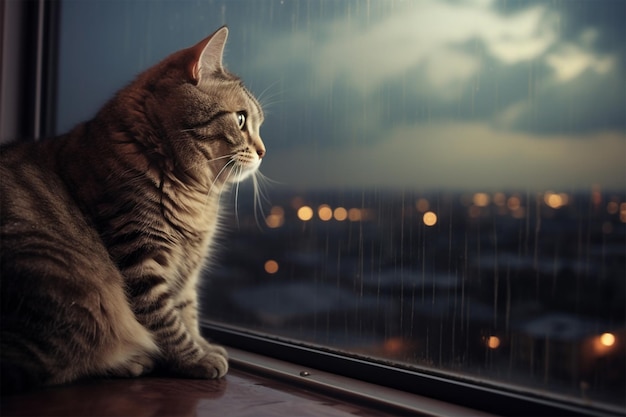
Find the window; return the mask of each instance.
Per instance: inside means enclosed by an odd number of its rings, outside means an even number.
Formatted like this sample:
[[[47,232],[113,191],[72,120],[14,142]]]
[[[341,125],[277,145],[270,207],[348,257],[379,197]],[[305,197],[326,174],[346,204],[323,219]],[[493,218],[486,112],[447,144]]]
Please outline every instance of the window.
[[[261,171],[271,180],[261,209],[253,204],[252,193],[238,192],[217,264],[208,275],[201,297],[211,332],[249,337],[258,348],[267,343],[298,351],[331,352],[334,361],[353,357],[364,363],[385,363],[385,372],[407,372],[537,399],[553,400],[598,412],[623,413],[626,408],[626,81],[626,3],[608,0],[556,1],[322,1],[89,1],[63,0],[61,11],[57,126],[60,133],[92,115],[109,96],[139,72],[175,50],[191,45],[224,23],[231,28],[225,64],[241,77],[266,107],[267,117],[261,132],[268,149]]]

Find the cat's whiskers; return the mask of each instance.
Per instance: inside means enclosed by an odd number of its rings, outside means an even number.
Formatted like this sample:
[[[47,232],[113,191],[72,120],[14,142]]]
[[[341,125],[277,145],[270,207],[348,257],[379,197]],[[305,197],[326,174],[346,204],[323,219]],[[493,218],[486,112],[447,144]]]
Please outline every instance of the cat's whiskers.
[[[262,172],[259,171],[255,172],[256,180],[258,181],[259,185],[259,190],[261,199],[267,201],[265,202],[270,203],[269,197],[263,192],[263,188],[260,186],[263,184],[280,184],[280,182],[273,180],[266,176],[262,173]]]
[[[264,110],[264,114],[268,114],[268,110],[272,105],[286,101],[285,99],[275,100],[275,99],[283,96],[283,91],[278,91],[272,92],[268,95],[265,95],[272,90],[275,86],[281,82],[280,80],[277,80],[271,84],[267,87],[257,96],[257,100],[261,105]]]
[[[234,212],[235,218],[237,225],[238,228],[239,226],[238,203],[239,193],[239,189],[241,181],[237,181],[235,188],[234,207]],[[238,170],[236,174],[239,178],[244,168],[239,165],[237,165],[235,169]]]
[[[241,165],[235,163],[232,169],[228,173],[227,177],[225,178],[224,183],[228,183],[233,176],[236,178],[240,177],[244,169]],[[235,205],[234,209],[237,226],[239,226],[238,210],[237,200],[238,202],[239,189],[239,185],[241,181],[236,181],[235,192]],[[224,191],[225,187],[222,187],[220,194],[220,201],[221,199],[221,193]],[[233,161],[235,161],[234,159],[233,157]]]
[[[200,166],[203,166],[210,163],[219,161],[225,159],[231,158],[235,156],[235,153],[225,155],[207,160],[206,159],[190,165],[185,168],[185,171],[189,171],[195,169]]]
[[[225,184],[228,180],[232,174],[232,169],[227,171],[227,169],[231,164],[236,166],[236,162],[235,158],[236,154],[232,154],[225,156],[231,158],[227,162],[214,177],[212,182],[206,195],[205,204],[205,208],[210,201],[210,197],[213,192],[214,187],[216,187],[218,181],[224,172],[228,172],[227,176],[221,184]],[[223,192],[224,187],[219,187],[218,201],[221,196],[222,190]],[[224,158],[223,156],[219,159]],[[209,161],[210,162],[216,159]]]
[[[228,154],[207,160],[205,162],[209,163],[224,159],[231,158],[232,158],[237,154],[235,153],[230,153]]]
[[[193,170],[199,167],[206,168],[209,164],[220,161],[226,159],[230,159],[220,170],[215,176],[211,182],[206,196],[210,195],[219,178],[222,174],[227,168],[230,164],[234,163],[234,158],[236,155],[236,153],[232,153],[221,156],[206,160],[206,159],[190,165],[185,168],[185,172]]]
[[[208,194],[209,193],[210,194],[211,193],[218,182],[218,181],[224,172],[226,172],[227,168],[235,163],[235,161],[232,157],[218,172],[213,179],[209,188]],[[225,181],[222,182],[225,183]]]
[[[273,88],[281,82],[281,81],[282,80],[278,79],[266,87],[265,87],[263,91],[257,95],[257,102],[258,100],[261,104],[267,93]]]
[[[263,220],[267,217],[263,208],[264,202],[270,205],[272,204],[264,191],[263,184],[273,182],[259,171],[258,170],[253,173],[251,180],[253,187],[253,207],[255,222],[260,229],[262,229],[262,223],[259,218],[259,212]]]

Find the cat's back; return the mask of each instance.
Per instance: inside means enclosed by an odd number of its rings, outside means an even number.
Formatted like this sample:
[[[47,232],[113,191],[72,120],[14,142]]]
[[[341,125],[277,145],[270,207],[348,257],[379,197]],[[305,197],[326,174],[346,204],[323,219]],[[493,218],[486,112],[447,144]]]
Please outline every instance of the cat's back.
[[[17,143],[0,148],[0,265],[3,281],[17,275],[24,277],[27,271],[31,271],[35,268],[50,270],[51,262],[60,261],[67,266],[74,263],[77,268],[81,254],[102,250],[98,237],[73,199],[71,191],[58,172],[57,154],[64,145],[64,137],[42,142]],[[42,274],[32,274],[34,278]]]
[[[53,139],[46,143],[38,142],[28,142],[6,145],[0,148],[0,208],[3,240],[2,253],[11,248],[5,241],[6,228],[24,226],[29,222],[31,229],[39,226],[43,228],[49,219],[51,225],[55,217],[63,212],[72,211],[68,206],[71,200],[65,186],[54,168],[55,152],[61,143],[61,139]],[[55,140],[60,142],[51,143]]]
[[[59,139],[53,139],[42,142],[27,141],[10,143],[0,146],[0,186],[4,190],[11,191],[21,184],[25,184],[33,180],[39,180],[45,177],[52,181],[56,181],[56,175],[53,171],[54,159],[54,154],[63,140]],[[3,203],[7,200],[2,194],[1,198]]]
[[[15,183],[17,178],[22,177],[27,180],[32,176],[28,174],[34,173],[42,168],[37,169],[35,161],[38,153],[34,142],[16,142],[0,146],[0,186],[3,191],[10,191],[14,188],[11,186]],[[3,204],[7,201],[4,192],[0,197]],[[27,176],[23,177],[24,173]]]
[[[55,176],[41,159],[39,150],[35,143],[14,143],[0,148],[0,221],[2,225],[2,253],[6,252],[11,247],[5,243],[6,227],[17,226],[16,222],[22,223],[38,211],[38,202],[42,202],[49,189],[45,184],[54,184],[56,180]]]

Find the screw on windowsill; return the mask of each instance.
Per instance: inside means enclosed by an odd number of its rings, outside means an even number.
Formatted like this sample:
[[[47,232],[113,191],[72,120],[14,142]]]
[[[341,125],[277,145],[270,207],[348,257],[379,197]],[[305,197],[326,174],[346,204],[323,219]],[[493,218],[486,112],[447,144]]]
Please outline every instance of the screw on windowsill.
[[[306,371],[302,371],[298,374],[303,377],[307,377],[311,375],[310,372]]]

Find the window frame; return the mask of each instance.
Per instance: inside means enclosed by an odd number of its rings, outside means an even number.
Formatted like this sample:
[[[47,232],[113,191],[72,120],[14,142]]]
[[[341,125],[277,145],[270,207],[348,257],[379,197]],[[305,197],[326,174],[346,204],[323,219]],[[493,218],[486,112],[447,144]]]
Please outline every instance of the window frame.
[[[59,27],[61,2],[56,0],[4,1],[0,7],[0,20],[4,24],[0,36],[1,46],[0,51],[2,58],[0,65],[0,91],[2,102],[0,119],[3,123],[1,135],[2,141],[19,140],[35,140],[52,136],[55,132],[57,89],[57,61],[59,53]]]
[[[470,409],[506,416],[522,415],[545,416],[621,416],[620,411],[580,404],[572,401],[525,390],[521,387],[515,387],[495,381],[479,380],[471,376],[459,377],[439,371],[419,369],[395,364],[391,366],[391,361],[376,360],[338,352],[331,349],[262,334],[238,327],[201,319],[201,330],[203,335],[213,341],[238,349],[296,364],[302,367],[314,369],[445,402]],[[243,368],[251,366],[243,364]]]
[[[469,376],[461,377],[434,370],[416,369],[341,353],[322,347],[316,347],[212,321],[202,320],[201,329],[203,335],[226,346],[291,363],[301,367],[311,368],[420,396],[434,399],[470,409],[503,415],[541,415],[550,416],[567,415],[622,416],[621,411],[592,404],[580,404],[565,398],[534,393],[521,387],[504,386],[496,381],[487,381]],[[11,73],[13,77],[3,78],[2,82],[19,82],[23,105],[8,116],[17,120],[20,127],[15,136],[21,138],[37,139],[51,135],[54,131],[56,116],[57,78],[61,0],[31,0],[23,2],[8,2],[19,9],[22,19],[19,23],[19,37],[3,37],[3,42],[26,51],[18,61],[19,71]],[[238,358],[233,365],[246,369],[259,371],[254,365]],[[1,10],[0,20],[4,23],[10,16],[5,2]],[[302,385],[311,387],[304,378],[296,378],[292,381],[301,381]],[[281,378],[278,373],[270,377]],[[2,88],[3,100],[6,93]],[[14,78],[21,73],[20,79]],[[6,72],[4,62],[2,70]]]

